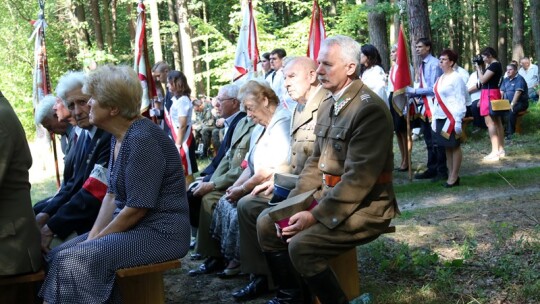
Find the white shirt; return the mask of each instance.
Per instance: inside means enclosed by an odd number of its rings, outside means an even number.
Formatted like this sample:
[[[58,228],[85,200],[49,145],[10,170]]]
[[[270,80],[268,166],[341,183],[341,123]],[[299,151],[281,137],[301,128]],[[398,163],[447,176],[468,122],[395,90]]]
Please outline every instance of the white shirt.
[[[470,94],[470,104],[467,104],[467,106],[470,106],[471,105],[473,101],[479,100],[481,96],[481,90],[477,87],[478,81],[478,77],[477,72],[474,72],[470,74],[470,75],[466,85],[467,89],[469,89],[472,87],[474,87],[478,89],[475,92],[471,93]]]
[[[190,127],[192,123],[192,112],[193,108],[191,100],[186,96],[177,97],[173,96],[172,99],[172,104],[170,110],[170,114],[173,125],[177,130],[179,127],[179,120],[178,122],[179,117],[187,117],[187,124],[188,128],[186,129],[186,133],[184,136],[184,142],[189,138],[189,132],[192,132]]]
[[[387,106],[389,106],[388,101],[388,97],[386,92],[386,88],[387,84],[386,83],[387,77],[383,69],[378,65],[374,65],[368,69],[363,72],[361,79],[364,84],[378,95],[385,102]]]
[[[524,78],[527,84],[529,90],[531,90],[537,85],[539,81],[539,77],[538,66],[534,64],[530,64],[529,69],[525,70],[523,67],[519,69],[518,73]]]

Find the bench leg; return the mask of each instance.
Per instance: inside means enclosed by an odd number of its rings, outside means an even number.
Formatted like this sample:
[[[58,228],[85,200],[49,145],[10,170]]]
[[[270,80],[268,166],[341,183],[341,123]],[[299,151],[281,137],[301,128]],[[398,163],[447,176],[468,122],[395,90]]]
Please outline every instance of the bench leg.
[[[522,134],[522,121],[523,115],[519,115],[521,116],[517,116],[515,129],[515,133],[520,134]]]
[[[163,278],[163,272],[155,272],[129,277],[117,278],[121,293],[123,302],[133,304],[142,304],[146,303],[159,304],[163,304],[165,300]]]
[[[349,301],[356,298],[360,295],[360,291],[359,284],[360,286],[359,274],[357,268],[357,256],[356,247],[330,260],[330,265],[336,276],[339,282],[341,287],[347,296]],[[319,304],[318,299],[315,299],[315,304]]]

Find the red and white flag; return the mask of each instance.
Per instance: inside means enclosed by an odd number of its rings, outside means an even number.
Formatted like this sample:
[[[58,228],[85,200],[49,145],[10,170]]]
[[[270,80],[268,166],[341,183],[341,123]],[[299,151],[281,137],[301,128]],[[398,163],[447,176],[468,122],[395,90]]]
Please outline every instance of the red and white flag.
[[[313,4],[308,44],[307,56],[311,58],[316,61],[319,51],[321,43],[326,37],[326,33],[324,23],[322,12],[316,0],[314,0]]]
[[[252,1],[248,0],[248,5],[243,7],[243,19],[239,34],[239,37],[234,64],[234,71],[233,82],[239,79],[250,72],[257,71],[257,65],[259,58],[259,53],[257,43],[257,32],[255,20],[253,13]]]
[[[407,97],[405,93],[406,87],[412,85],[412,80],[410,71],[410,67],[406,40],[403,32],[403,28],[401,25],[398,38],[396,60],[396,67],[395,78],[393,84],[394,86],[393,99],[392,99],[394,108],[396,112],[401,114],[404,108],[407,103]]]
[[[139,0],[137,9],[138,15],[137,19],[135,43],[134,65],[134,69],[138,74],[143,89],[143,93],[141,107],[141,113],[147,117],[149,117],[148,113],[151,103],[157,95],[154,79],[151,73],[151,65],[150,67],[146,36],[146,20],[145,7],[142,0]]]

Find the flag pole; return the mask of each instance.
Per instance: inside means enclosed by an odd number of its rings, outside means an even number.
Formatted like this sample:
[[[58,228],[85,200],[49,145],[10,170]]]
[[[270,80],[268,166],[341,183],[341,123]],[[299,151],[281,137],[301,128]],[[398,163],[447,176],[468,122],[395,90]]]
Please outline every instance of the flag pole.
[[[51,93],[51,85],[48,65],[46,52],[45,33],[45,27],[47,26],[44,15],[45,5],[45,0],[38,0],[39,11],[38,14],[38,18],[33,24],[34,26],[34,30],[29,40],[35,37],[34,44],[34,62],[33,89],[33,108],[35,112],[37,106],[44,96]],[[57,188],[60,188],[60,174],[58,164],[58,158],[56,142],[56,138],[53,133],[46,132],[49,134],[52,144],[53,154],[55,167]]]
[[[154,101],[157,96],[155,81],[151,69],[148,51],[146,29],[146,17],[144,1],[140,0],[138,2],[137,10],[138,14],[137,19],[135,43],[134,64],[134,68],[137,73],[143,89],[143,93],[141,105],[141,112],[144,116],[149,117],[149,107],[154,105]],[[157,124],[157,119],[153,116],[152,120]]]

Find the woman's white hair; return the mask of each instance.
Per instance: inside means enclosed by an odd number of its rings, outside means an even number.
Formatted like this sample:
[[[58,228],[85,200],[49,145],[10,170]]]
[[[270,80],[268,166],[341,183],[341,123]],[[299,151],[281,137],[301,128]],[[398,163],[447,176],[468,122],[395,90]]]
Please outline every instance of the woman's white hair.
[[[60,78],[56,88],[56,95],[61,98],[67,108],[67,100],[66,102],[67,93],[77,88],[82,88],[86,80],[86,73],[79,71],[70,71],[65,74]]]
[[[45,118],[46,117],[50,114],[56,101],[56,97],[54,95],[50,94],[43,97],[43,98],[36,107],[34,119],[36,124],[37,125],[41,124]]]

